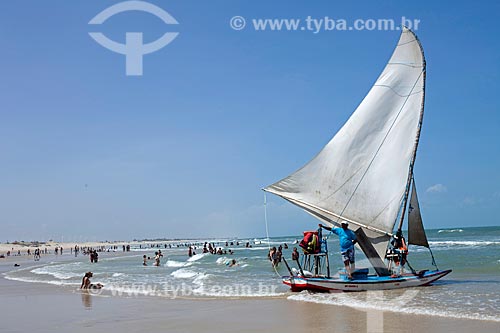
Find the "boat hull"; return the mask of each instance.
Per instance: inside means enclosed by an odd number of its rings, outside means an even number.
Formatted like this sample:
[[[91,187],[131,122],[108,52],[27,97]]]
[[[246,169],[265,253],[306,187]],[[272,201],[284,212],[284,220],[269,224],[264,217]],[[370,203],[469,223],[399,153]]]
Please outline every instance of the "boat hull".
[[[283,277],[283,283],[291,287],[292,291],[312,290],[313,291],[343,291],[350,292],[359,291],[382,290],[396,289],[414,287],[427,285],[443,277],[451,272],[451,270],[437,270],[433,271],[428,271],[419,275],[408,274],[397,277],[382,277],[371,275],[358,279],[349,280],[341,278],[335,278],[289,276]]]

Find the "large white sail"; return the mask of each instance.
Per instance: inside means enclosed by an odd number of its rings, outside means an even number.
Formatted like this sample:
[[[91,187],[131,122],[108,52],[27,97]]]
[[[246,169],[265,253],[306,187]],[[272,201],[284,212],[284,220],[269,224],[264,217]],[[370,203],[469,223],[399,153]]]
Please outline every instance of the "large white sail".
[[[409,169],[418,139],[423,106],[425,77],[425,60],[419,41],[410,30],[403,28],[399,41],[387,65],[367,95],[346,123],[320,153],[302,168],[283,179],[263,189],[280,196],[301,207],[322,220],[336,222],[340,217],[351,222],[351,228],[356,229],[356,223],[380,234],[392,232],[401,206],[407,184]]]

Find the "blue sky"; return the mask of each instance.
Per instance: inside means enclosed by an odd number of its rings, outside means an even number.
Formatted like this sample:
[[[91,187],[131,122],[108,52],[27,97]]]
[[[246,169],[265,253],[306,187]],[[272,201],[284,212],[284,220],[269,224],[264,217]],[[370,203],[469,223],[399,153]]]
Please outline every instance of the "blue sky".
[[[356,1],[149,1],[168,11],[180,25],[166,25],[152,14],[126,11],[111,18],[98,27],[87,24],[99,12],[118,1],[89,0],[1,1],[0,7],[0,218],[2,241],[20,239],[92,240],[167,237],[260,236],[265,235],[262,187],[281,179],[311,159],[345,122],[368,91],[386,63],[400,34],[396,31],[255,31],[249,24],[241,31],[232,30],[228,21],[237,14],[246,18],[313,18],[358,19],[411,18],[421,20],[417,33],[424,47],[427,61],[426,111],[415,171],[425,225],[431,228],[500,225],[497,210],[500,206],[499,91],[499,3],[454,1],[452,5],[440,2]],[[87,33],[100,30],[111,39],[123,44],[126,32],[141,31],[147,43],[170,31],[180,35],[163,49],[144,57],[144,76],[125,76],[125,57],[99,46]],[[316,225],[315,220],[283,200],[267,195],[271,235],[291,235]]]

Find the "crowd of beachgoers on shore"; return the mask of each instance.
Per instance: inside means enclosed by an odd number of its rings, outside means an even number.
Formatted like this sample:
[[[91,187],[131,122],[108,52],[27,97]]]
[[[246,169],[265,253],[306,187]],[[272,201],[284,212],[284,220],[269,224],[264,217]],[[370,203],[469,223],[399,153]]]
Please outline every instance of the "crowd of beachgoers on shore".
[[[234,255],[233,248],[251,248],[255,245],[261,243],[256,241],[233,241],[211,241],[153,242],[109,243],[81,243],[73,244],[69,243],[17,242],[0,244],[0,259],[21,257],[26,258],[32,257],[36,262],[43,256],[53,255],[57,256],[66,255],[71,255],[77,257],[80,255],[88,255],[92,263],[98,262],[99,253],[108,252],[129,252],[133,250],[138,250],[142,251],[150,249],[155,251],[154,261],[154,265],[160,265],[160,258],[164,256],[160,249],[173,249],[186,248],[186,254],[190,257],[200,253],[218,255]],[[274,253],[281,254],[282,245],[277,252],[275,247],[268,257],[273,263],[277,263],[279,259]],[[143,265],[147,265],[147,261],[151,260],[151,256],[144,255]],[[285,248],[288,248],[287,244],[283,244]]]

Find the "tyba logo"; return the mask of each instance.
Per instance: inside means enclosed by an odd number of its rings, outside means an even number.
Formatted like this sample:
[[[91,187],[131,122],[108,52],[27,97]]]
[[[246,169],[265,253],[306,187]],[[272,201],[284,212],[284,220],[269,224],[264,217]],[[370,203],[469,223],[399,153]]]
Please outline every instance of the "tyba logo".
[[[102,46],[112,51],[126,56],[126,76],[141,76],[143,73],[143,55],[157,51],[169,44],[180,34],[176,32],[168,32],[158,39],[150,43],[143,44],[143,33],[139,32],[126,32],[126,40],[125,44],[118,43],[106,37],[103,33],[97,32],[90,32],[89,35],[98,43]],[[143,11],[154,15],[161,19],[166,24],[178,24],[178,22],[166,11],[159,7],[150,3],[142,1],[126,1],[110,6],[95,16],[89,23],[93,25],[101,24],[111,17],[119,13],[130,11]]]

